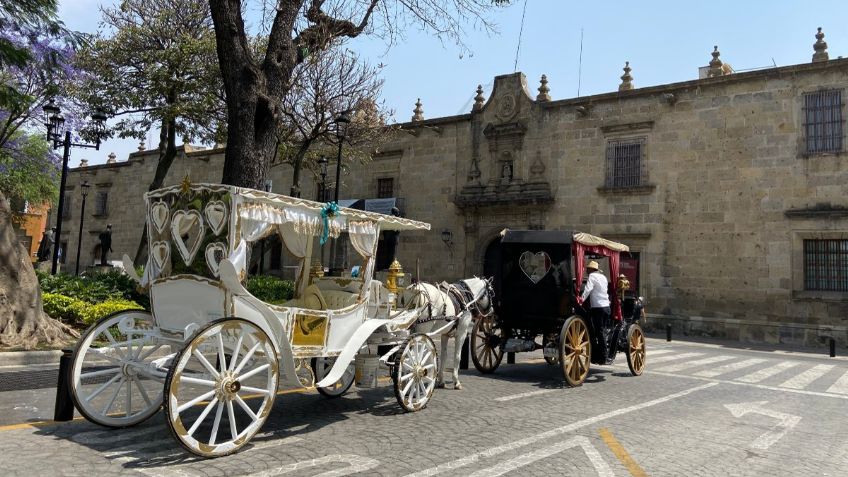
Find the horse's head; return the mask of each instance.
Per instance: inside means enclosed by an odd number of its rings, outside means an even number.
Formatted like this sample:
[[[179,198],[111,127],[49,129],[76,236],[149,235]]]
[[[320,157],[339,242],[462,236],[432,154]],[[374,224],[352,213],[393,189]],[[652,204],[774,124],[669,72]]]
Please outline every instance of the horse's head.
[[[491,278],[488,279],[475,277],[474,278],[465,280],[465,282],[471,290],[476,299],[474,303],[469,307],[475,315],[488,315],[492,313],[494,301],[494,291]]]

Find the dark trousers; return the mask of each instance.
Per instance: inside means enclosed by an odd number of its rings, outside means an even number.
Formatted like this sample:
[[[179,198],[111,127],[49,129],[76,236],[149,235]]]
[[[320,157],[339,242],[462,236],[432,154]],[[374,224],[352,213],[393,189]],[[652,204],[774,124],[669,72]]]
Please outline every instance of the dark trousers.
[[[590,317],[594,331],[595,341],[593,344],[600,352],[598,355],[603,357],[601,359],[605,361],[609,357],[608,346],[608,336],[611,328],[610,324],[611,318],[611,311],[610,307],[590,308]]]

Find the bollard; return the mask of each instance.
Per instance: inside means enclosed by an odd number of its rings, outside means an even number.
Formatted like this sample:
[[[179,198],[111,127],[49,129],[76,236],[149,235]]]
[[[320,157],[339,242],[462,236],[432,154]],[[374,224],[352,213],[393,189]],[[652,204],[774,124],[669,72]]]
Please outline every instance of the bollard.
[[[667,342],[671,342],[672,340],[672,326],[669,322],[666,326],[666,334]]]
[[[515,353],[513,352],[508,352],[507,355],[507,364],[515,364]]]
[[[465,370],[469,369],[469,355],[470,339],[466,337],[461,349],[461,353],[459,369],[461,370]]]
[[[831,358],[836,357],[836,342],[834,338],[830,338],[829,343],[829,352]]]
[[[74,413],[74,406],[70,390],[70,378],[71,362],[73,355],[73,351],[65,348],[60,359],[54,414],[54,421],[69,421],[73,419]]]

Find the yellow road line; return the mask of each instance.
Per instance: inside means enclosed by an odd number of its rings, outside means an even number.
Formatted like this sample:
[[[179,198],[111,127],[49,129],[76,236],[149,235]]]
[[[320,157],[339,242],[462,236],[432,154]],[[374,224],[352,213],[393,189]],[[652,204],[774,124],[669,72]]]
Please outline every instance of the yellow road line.
[[[601,428],[599,431],[600,436],[618,459],[630,473],[635,477],[647,477],[648,475],[630,455],[626,450],[607,428]]]
[[[78,416],[69,421],[56,421],[52,420],[36,421],[0,426],[0,432],[27,429],[35,429],[55,425],[60,425],[70,422],[86,420],[83,416]],[[297,388],[278,391],[276,395],[294,394],[315,391],[315,387]],[[254,399],[264,396],[256,393],[255,395],[246,395],[243,399]],[[377,379],[379,383],[391,382],[391,378],[385,377],[381,377]],[[196,404],[195,406],[200,406],[209,403],[204,401]]]

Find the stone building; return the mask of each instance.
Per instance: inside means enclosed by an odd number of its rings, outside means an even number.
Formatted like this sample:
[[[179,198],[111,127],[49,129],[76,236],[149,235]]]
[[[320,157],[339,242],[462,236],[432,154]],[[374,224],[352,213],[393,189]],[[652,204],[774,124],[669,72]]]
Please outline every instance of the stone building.
[[[403,197],[403,215],[434,224],[431,233],[401,233],[398,259],[412,272],[419,257],[422,280],[440,280],[487,273],[502,228],[579,230],[626,243],[634,251],[627,264],[648,304],[653,326],[669,322],[686,333],[745,340],[815,345],[832,336],[844,347],[848,322],[848,164],[845,96],[848,85],[848,59],[829,59],[819,37],[812,63],[735,73],[723,65],[716,47],[701,79],[651,87],[637,88],[638,66],[626,64],[619,91],[555,101],[544,75],[535,95],[521,73],[498,76],[487,99],[480,87],[469,114],[425,120],[420,100],[411,121],[365,165],[353,165],[342,186],[342,198]],[[142,225],[141,196],[155,167],[155,154],[139,151],[126,162],[74,169],[68,193],[85,177],[108,196],[108,214],[90,221],[88,254],[107,221],[115,224],[114,245],[116,255],[135,248]],[[221,150],[192,151],[187,147],[172,169],[167,183],[176,183],[188,173],[193,181],[215,181],[221,175]],[[274,192],[287,192],[290,170],[282,165],[271,170]],[[74,210],[67,230],[69,246],[74,249]],[[304,197],[315,194],[308,184]]]

